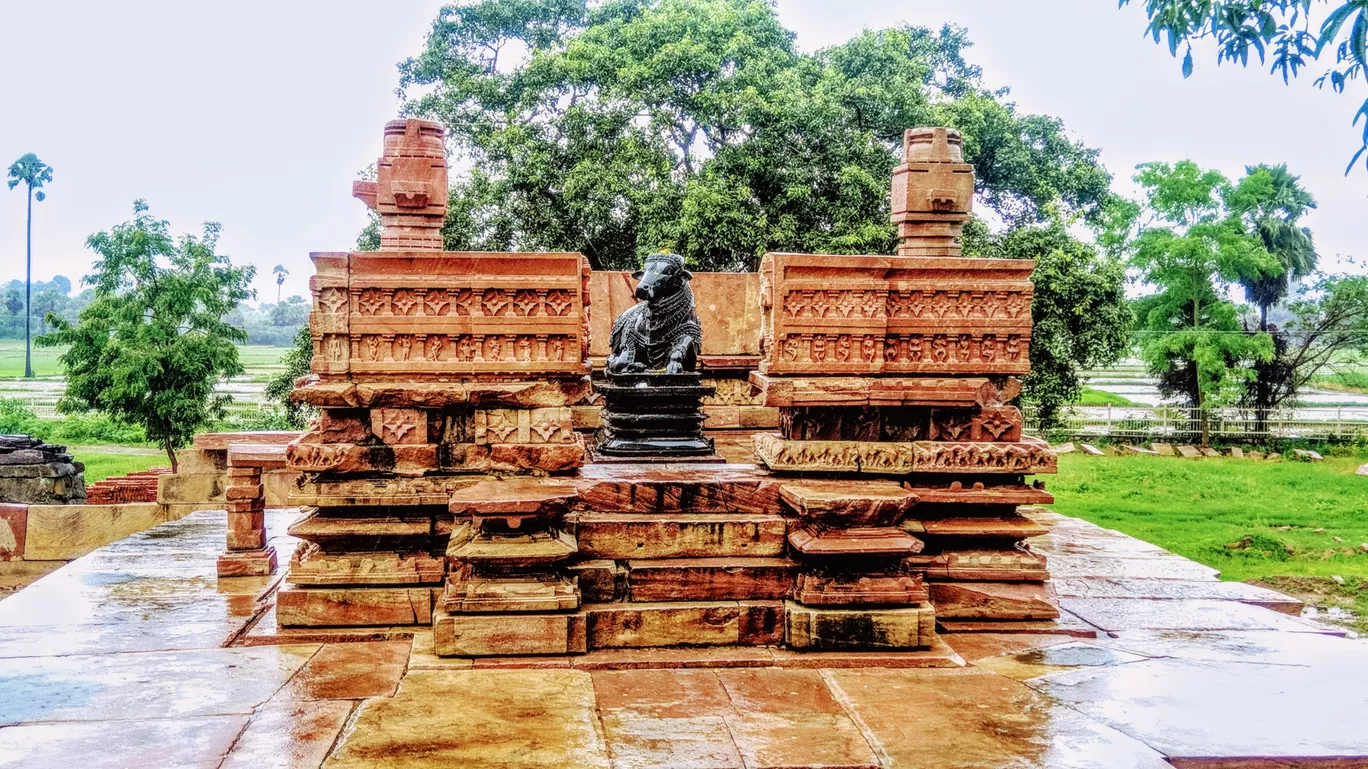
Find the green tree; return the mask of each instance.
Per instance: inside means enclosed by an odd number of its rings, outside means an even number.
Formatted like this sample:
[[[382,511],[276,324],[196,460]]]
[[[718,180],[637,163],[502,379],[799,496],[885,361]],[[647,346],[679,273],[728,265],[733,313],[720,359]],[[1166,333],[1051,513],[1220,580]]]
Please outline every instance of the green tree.
[[[1279,262],[1282,268],[1280,272],[1241,279],[1247,299],[1260,310],[1260,331],[1268,331],[1267,311],[1286,298],[1293,282],[1315,272],[1318,259],[1311,230],[1298,226],[1299,219],[1309,210],[1316,208],[1316,200],[1299,183],[1300,177],[1290,174],[1285,164],[1246,166],[1246,174],[1229,193],[1228,205],[1244,222],[1247,230],[1258,235],[1267,251]]]
[[[46,165],[34,153],[27,153],[14,162],[8,169],[8,187],[12,190],[21,183],[26,184],[27,200],[26,231],[26,277],[25,310],[25,378],[33,378],[31,358],[30,302],[32,278],[32,206],[35,199],[41,203],[47,194],[39,189],[52,180],[52,168]]]
[[[282,407],[289,428],[302,430],[317,411],[311,407],[291,399],[290,395],[294,388],[296,380],[310,373],[313,354],[313,341],[310,329],[306,327],[299,330],[295,337],[293,345],[283,354],[281,361],[284,369],[271,377],[265,388],[265,397]]]
[[[1233,191],[1229,180],[1215,170],[1204,170],[1188,159],[1175,164],[1143,163],[1134,180],[1144,189],[1144,205],[1134,207],[1110,224],[1126,226],[1124,234],[1113,232],[1105,242],[1123,243],[1142,281],[1156,291],[1136,304],[1142,335],[1141,354],[1166,395],[1177,395],[1200,412],[1202,444],[1208,443],[1208,422],[1205,409],[1233,401],[1253,374],[1251,363],[1271,360],[1273,345],[1267,333],[1245,334],[1239,323],[1239,308],[1225,296],[1233,283],[1279,273],[1281,268],[1257,235],[1248,233],[1239,218],[1225,203]]]
[[[285,278],[290,272],[282,265],[278,264],[272,269],[272,273],[276,276],[275,280],[276,280],[278,290],[277,297],[277,304],[280,304],[281,292]]]
[[[962,54],[970,44],[962,29],[903,27],[865,32],[843,44],[803,54],[766,0],[619,0],[591,5],[583,0],[482,0],[443,7],[420,54],[400,66],[406,112],[445,123],[455,152],[470,172],[454,181],[443,235],[450,249],[570,249],[582,251],[599,270],[635,265],[642,254],[666,248],[683,254],[696,269],[750,270],[768,249],[825,253],[888,253],[896,238],[888,217],[888,179],[899,158],[903,129],[918,125],[946,125],[963,130],[965,158],[977,168],[980,199],[1013,226],[1045,221],[1052,210],[1091,218],[1109,196],[1110,178],[1093,150],[1069,139],[1058,119],[1020,113],[1002,91],[990,91]]]
[[[980,227],[971,228],[965,254],[1037,260],[1032,276],[1035,288],[1031,311],[1033,324],[1030,352],[1031,371],[1023,380],[1023,399],[1035,406],[1042,431],[1059,427],[1062,408],[1077,402],[1083,393],[1079,371],[1112,365],[1130,348],[1132,313],[1125,295],[1125,266],[1121,258],[1100,254],[1096,249],[1070,236],[1064,223],[1057,220],[1046,225],[1017,228],[995,236],[984,236]]]
[[[1217,44],[1217,62],[1229,61],[1247,67],[1251,49],[1262,64],[1271,61],[1270,73],[1282,75],[1285,84],[1325,53],[1334,51],[1334,62],[1314,81],[1317,87],[1328,85],[1341,94],[1348,83],[1368,74],[1368,4],[1361,0],[1331,0],[1329,13],[1314,27],[1311,13],[1314,0],[1144,0],[1149,23],[1146,30],[1156,43],[1165,42],[1175,58],[1181,46],[1184,50],[1182,69],[1184,77],[1190,76],[1194,68],[1191,41],[1209,39]],[[1353,125],[1364,119],[1362,144],[1347,165],[1346,175],[1368,148],[1368,99],[1364,101],[1353,117]],[[1120,0],[1121,7],[1131,0]]]
[[[256,271],[252,266],[234,267],[228,258],[215,252],[221,226],[207,223],[201,237],[185,235],[176,241],[169,233],[169,223],[151,218],[146,202],[136,201],[132,220],[91,236],[86,243],[97,254],[93,273],[84,279],[94,290],[94,298],[74,324],[52,315],[48,320],[57,330],[36,340],[40,346],[68,346],[59,359],[66,373],[67,389],[59,405],[64,412],[102,411],[119,420],[142,426],[148,439],[163,446],[174,469],[177,465],[175,450],[188,444],[195,432],[223,418],[230,397],[214,391],[220,379],[243,373],[235,343],[247,340],[244,332],[225,323],[224,316],[253,294],[249,287]]]

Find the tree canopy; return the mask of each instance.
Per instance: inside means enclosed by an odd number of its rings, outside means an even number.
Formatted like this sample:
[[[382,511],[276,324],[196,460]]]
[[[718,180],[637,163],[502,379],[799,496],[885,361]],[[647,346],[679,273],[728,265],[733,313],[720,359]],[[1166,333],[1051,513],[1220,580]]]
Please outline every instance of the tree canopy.
[[[1016,228],[996,236],[976,236],[966,246],[966,254],[1036,260],[1032,276],[1034,291],[1031,313],[1033,324],[1030,352],[1031,372],[1023,378],[1024,400],[1035,406],[1039,426],[1047,431],[1059,426],[1062,409],[1079,400],[1083,386],[1078,372],[1115,364],[1130,347],[1133,316],[1125,295],[1125,263],[1119,258],[1101,254],[1093,247],[1071,236],[1063,222],[1056,220],[1047,225]]]
[[[1237,400],[1254,374],[1252,363],[1271,360],[1274,345],[1266,333],[1249,334],[1240,326],[1240,308],[1227,297],[1231,285],[1282,273],[1282,266],[1265,248],[1259,235],[1248,231],[1237,212],[1230,205],[1235,188],[1225,176],[1186,160],[1175,163],[1143,163],[1134,180],[1144,189],[1144,204],[1132,206],[1110,223],[1116,230],[1104,240],[1124,247],[1140,279],[1156,291],[1137,302],[1138,326],[1143,335],[1141,353],[1151,371],[1158,376],[1161,393],[1180,396],[1190,405],[1199,409]]]
[[[175,468],[175,449],[187,445],[196,432],[223,418],[229,396],[213,391],[220,379],[243,373],[235,343],[246,342],[246,334],[223,320],[238,303],[252,296],[249,286],[256,269],[250,266],[234,267],[226,256],[215,253],[220,226],[206,223],[202,236],[171,237],[168,222],[152,218],[145,202],[136,201],[132,220],[91,236],[86,243],[97,254],[92,273],[83,280],[94,289],[94,299],[80,314],[77,324],[52,315],[47,321],[57,330],[36,340],[40,346],[68,346],[59,359],[65,371],[67,388],[58,406],[64,411],[102,411],[122,421],[143,426],[148,440],[163,446]]]
[[[1315,61],[1333,51],[1333,61],[1314,81],[1319,88],[1329,84],[1334,91],[1342,93],[1348,84],[1368,74],[1368,4],[1360,0],[1331,0],[1325,17],[1315,26],[1311,14],[1313,0],[1144,0],[1149,23],[1146,30],[1158,44],[1162,41],[1176,58],[1180,47],[1185,49],[1181,66],[1185,78],[1194,70],[1191,42],[1209,39],[1217,45],[1217,59],[1247,66],[1251,49],[1262,64],[1271,61],[1270,72],[1289,82]],[[1368,97],[1353,116],[1353,125],[1363,121],[1362,146],[1355,152],[1346,169],[1346,175],[1362,156],[1368,169]],[[1132,0],[1118,0],[1122,7]]]
[[[1044,222],[1053,212],[1094,218],[1109,197],[1109,178],[1095,151],[1068,137],[1059,119],[1019,112],[1003,91],[989,91],[963,53],[970,45],[963,29],[906,26],[867,31],[840,45],[802,54],[766,0],[481,0],[443,7],[420,54],[400,64],[406,112],[445,123],[461,173],[453,186],[444,233],[448,249],[579,249],[600,269],[633,267],[642,254],[663,249],[681,253],[699,270],[752,270],[765,250],[819,253],[888,253],[894,249],[894,229],[888,221],[889,176],[898,159],[904,128],[944,124],[963,131],[965,159],[976,167],[979,198],[1010,226]]]

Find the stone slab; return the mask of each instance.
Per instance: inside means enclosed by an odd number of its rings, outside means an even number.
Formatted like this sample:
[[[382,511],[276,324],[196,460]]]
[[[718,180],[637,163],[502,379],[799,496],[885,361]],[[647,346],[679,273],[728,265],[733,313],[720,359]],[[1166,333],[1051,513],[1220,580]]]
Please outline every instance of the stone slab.
[[[403,625],[426,625],[432,622],[432,590],[428,588],[308,588],[285,586],[277,593],[276,604],[277,621],[283,627],[385,626]]]
[[[321,701],[301,702],[278,697],[258,709],[222,763],[220,769],[262,769],[267,766],[283,769],[316,769],[321,766],[337,740],[354,707],[351,701]]]
[[[1313,758],[1368,759],[1368,733],[1354,714],[1363,712],[1368,669],[1361,665],[1327,664],[1310,669],[1287,665],[1239,664],[1216,665],[1172,659],[1153,659],[1135,663],[1085,669],[1040,679],[1034,685],[1039,691],[1102,723],[1137,737],[1173,759],[1285,759],[1289,765],[1314,766]]]
[[[950,619],[1041,620],[1059,618],[1059,611],[1046,586],[1031,583],[956,582],[932,582],[927,585],[937,618],[941,620]]]
[[[567,526],[574,531],[580,553],[593,558],[628,559],[703,557],[778,557],[784,554],[787,523],[783,517],[776,515],[744,514],[679,514],[659,515],[580,513],[567,516]]]
[[[102,546],[167,521],[160,506],[154,503],[131,503],[116,505],[32,505],[28,508],[25,551],[25,558],[31,560],[71,560]]]
[[[597,512],[636,513],[728,513],[769,514],[774,512],[778,501],[779,485],[777,480],[749,465],[720,464],[701,467],[695,464],[650,464],[615,463],[611,464],[590,464],[582,469],[578,478],[580,509]]]
[[[206,649],[128,654],[106,654],[0,659],[0,725],[8,726],[21,723],[195,718],[212,715],[248,715],[290,679],[317,650],[318,646],[290,646],[250,649]]]
[[[1160,599],[1200,599],[1229,600],[1269,609],[1293,616],[1299,616],[1304,606],[1302,601],[1270,589],[1244,583],[1207,580],[1132,579],[1124,578],[1069,578],[1053,580],[1053,588],[1057,596],[1071,598]]]
[[[842,651],[896,649],[908,649],[931,646],[935,633],[934,611],[929,607],[869,608],[814,608],[787,601],[785,640],[787,647],[797,650],[833,650]]]
[[[247,714],[143,721],[110,720],[81,723],[42,723],[0,728],[0,754],[8,765],[33,769],[126,769],[130,767],[176,767],[180,769],[217,769],[248,721]]]
[[[792,589],[798,564],[793,561],[781,558],[689,558],[683,559],[635,560],[627,561],[629,594],[633,602],[716,600],[777,600],[786,597]]]
[[[567,573],[575,578],[580,588],[582,600],[588,602],[609,602],[626,599],[627,590],[627,569],[616,561],[605,559],[594,559],[570,564],[565,567]]]
[[[504,769],[515,766],[525,769],[610,769],[610,758],[597,725],[593,688],[589,673],[567,670],[416,670],[406,675],[395,697],[369,700],[362,706],[353,729],[335,751],[328,764],[329,769],[417,769],[435,766],[451,766],[466,769]]]
[[[24,558],[27,527],[28,506],[24,504],[5,503],[0,505],[0,561],[18,560]]]
[[[781,635],[783,605],[776,601],[711,601],[703,602],[624,603],[586,605],[583,611],[588,623],[588,649],[764,644],[774,644]]]
[[[1165,769],[1164,755],[1123,732],[1091,720],[1024,685],[985,671],[970,668],[955,670],[836,670],[826,673],[827,680],[879,746],[888,766],[934,769],[966,769],[982,767],[1025,767],[1048,769]]]
[[[449,502],[449,511],[455,515],[496,516],[505,514],[546,519],[556,518],[564,514],[576,497],[576,487],[570,482],[529,478],[505,478],[507,479],[483,481],[453,492]]]
[[[1201,631],[1224,630],[1278,630],[1292,632],[1325,632],[1342,634],[1344,631],[1235,601],[1199,599],[1148,600],[1141,599],[1060,598],[1060,607],[1091,624],[1110,632],[1129,630],[1180,630]]]
[[[785,482],[780,488],[780,498],[788,508],[801,517],[840,523],[855,526],[885,526],[898,522],[917,502],[919,497],[894,481],[859,481],[799,480]]]
[[[451,613],[438,609],[433,624],[435,654],[442,657],[463,656],[539,655],[581,653],[586,650],[586,619],[580,614],[467,615]]]
[[[293,678],[281,693],[282,697],[301,701],[324,700],[355,700],[373,697],[387,697],[393,695],[404,672],[411,648],[410,641],[378,642],[325,644]]]

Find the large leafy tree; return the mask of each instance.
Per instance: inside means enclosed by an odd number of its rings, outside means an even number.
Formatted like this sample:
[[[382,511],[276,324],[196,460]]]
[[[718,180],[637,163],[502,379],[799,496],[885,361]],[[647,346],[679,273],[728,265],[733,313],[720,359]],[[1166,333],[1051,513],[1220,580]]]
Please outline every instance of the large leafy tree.
[[[1240,280],[1248,300],[1260,310],[1260,331],[1268,331],[1268,310],[1286,298],[1293,282],[1315,272],[1318,259],[1311,230],[1299,226],[1299,219],[1316,206],[1315,198],[1300,185],[1299,177],[1289,173],[1285,164],[1248,166],[1245,175],[1231,191],[1227,201],[1232,211],[1242,219],[1248,231],[1257,234],[1266,249],[1279,263],[1282,269],[1278,272],[1247,277]]]
[[[1056,220],[1044,226],[1020,227],[997,236],[971,237],[966,245],[966,254],[1037,260],[1032,276],[1035,289],[1032,307],[1033,328],[1030,350],[1031,371],[1023,380],[1023,399],[1035,406],[1041,429],[1049,431],[1059,425],[1062,409],[1078,400],[1083,391],[1079,371],[1113,365],[1130,347],[1132,316],[1125,294],[1125,263],[1119,258],[1101,254],[1093,247],[1070,236],[1064,223]],[[971,236],[980,228],[971,228]]]
[[[1146,30],[1157,43],[1164,42],[1174,57],[1183,48],[1182,72],[1188,78],[1194,69],[1191,44],[1195,40],[1213,40],[1217,46],[1217,62],[1229,61],[1246,67],[1252,50],[1261,63],[1270,63],[1270,73],[1280,75],[1287,82],[1324,55],[1329,64],[1315,80],[1317,87],[1328,85],[1341,94],[1352,81],[1368,75],[1368,3],[1363,0],[1330,0],[1324,17],[1312,18],[1313,0],[1144,0],[1149,23]],[[1354,114],[1353,125],[1363,120],[1362,144],[1348,164],[1346,174],[1368,150],[1368,98]],[[1118,0],[1123,7],[1131,0]]]
[[[33,378],[31,358],[31,336],[32,234],[32,207],[35,199],[40,202],[47,196],[40,188],[52,180],[52,168],[46,165],[34,153],[27,153],[14,162],[8,169],[8,187],[12,190],[21,183],[25,185],[27,196],[26,233],[25,324],[25,378]]]
[[[1290,317],[1283,327],[1273,332],[1277,355],[1271,365],[1266,397],[1273,407],[1292,399],[1318,375],[1328,371],[1353,371],[1361,369],[1368,361],[1368,277],[1361,275],[1332,275],[1302,286],[1288,306]]]
[[[1144,203],[1111,223],[1124,226],[1124,235],[1114,231],[1104,242],[1124,244],[1142,281],[1156,290],[1137,303],[1138,325],[1143,334],[1141,353],[1165,395],[1177,395],[1199,411],[1203,445],[1208,439],[1206,408],[1234,401],[1253,376],[1252,364],[1272,359],[1273,345],[1267,333],[1245,334],[1239,322],[1239,307],[1226,296],[1233,284],[1279,273],[1282,268],[1256,235],[1246,231],[1238,215],[1226,205],[1233,189],[1228,179],[1215,170],[1204,170],[1189,160],[1173,163],[1143,163],[1134,180],[1144,189]]]
[[[137,201],[132,220],[91,236],[86,243],[97,255],[93,273],[84,279],[94,290],[94,298],[75,324],[54,316],[47,319],[57,330],[36,340],[40,346],[68,346],[59,359],[66,373],[67,389],[59,405],[65,411],[98,410],[143,427],[149,440],[162,445],[175,469],[175,449],[187,445],[197,431],[224,417],[229,396],[214,391],[220,379],[243,373],[235,343],[246,342],[246,333],[226,323],[223,318],[252,293],[249,287],[256,268],[233,266],[228,258],[215,252],[220,225],[206,223],[202,236],[171,237],[168,223],[151,217],[145,202]]]
[[[463,173],[453,186],[444,234],[448,248],[580,250],[599,268],[623,268],[654,249],[675,249],[701,270],[752,269],[765,250],[849,253],[890,252],[895,233],[888,221],[888,182],[906,127],[934,124],[962,129],[966,159],[976,167],[980,198],[1011,226],[1044,221],[1052,210],[1092,218],[1107,198],[1110,179],[1093,150],[1069,139],[1056,118],[1019,113],[1001,91],[989,91],[962,53],[969,44],[962,29],[903,27],[865,32],[845,43],[810,54],[800,52],[766,0],[479,0],[443,8],[421,53],[400,66],[407,112],[445,123]]]

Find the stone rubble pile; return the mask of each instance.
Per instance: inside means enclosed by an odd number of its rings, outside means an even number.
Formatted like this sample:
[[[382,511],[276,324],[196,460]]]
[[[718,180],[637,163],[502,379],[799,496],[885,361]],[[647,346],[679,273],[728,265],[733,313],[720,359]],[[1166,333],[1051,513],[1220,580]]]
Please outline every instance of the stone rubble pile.
[[[86,501],[86,493],[83,474],[84,466],[72,458],[63,445],[50,445],[29,435],[0,435],[0,503],[53,504],[80,504]]]

